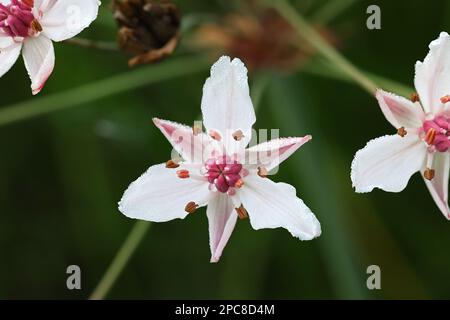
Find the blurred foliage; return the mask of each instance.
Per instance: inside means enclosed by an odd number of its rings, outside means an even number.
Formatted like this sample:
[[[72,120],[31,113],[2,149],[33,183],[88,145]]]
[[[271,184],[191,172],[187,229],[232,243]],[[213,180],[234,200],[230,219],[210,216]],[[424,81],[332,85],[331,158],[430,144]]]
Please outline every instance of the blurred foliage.
[[[312,134],[314,139],[286,162],[274,179],[292,184],[322,222],[323,235],[314,241],[300,242],[281,229],[253,231],[247,221],[239,222],[219,264],[209,264],[208,228],[204,209],[186,219],[153,225],[108,297],[113,298],[179,298],[190,299],[243,298],[247,299],[270,298],[300,299],[305,298],[447,298],[450,294],[447,272],[450,268],[450,258],[444,245],[450,240],[449,225],[434,204],[419,175],[413,177],[407,189],[399,194],[376,191],[369,194],[355,194],[351,188],[350,165],[353,156],[369,139],[393,132],[374,99],[354,84],[306,73],[300,69],[289,74],[270,71],[269,81],[259,97],[256,128],[280,128],[282,136]],[[83,104],[73,108],[0,127],[0,298],[86,298],[94,288],[135,222],[118,213],[116,204],[127,186],[151,165],[165,161],[170,153],[170,145],[150,122],[153,116],[191,124],[199,116],[202,85],[209,72],[205,71],[177,77]],[[414,61],[425,58],[429,42],[444,30],[449,31],[450,3],[444,0],[382,1],[292,0],[298,10],[313,21],[326,22],[340,40],[340,49],[349,60],[362,69],[412,86]],[[56,43],[57,67],[40,96],[46,96],[127,72],[127,59],[124,55]],[[175,1],[184,15],[185,32],[189,33],[205,20],[216,21],[241,7],[242,1],[206,0]],[[23,63],[17,63],[9,73],[0,79],[2,98],[0,108],[32,98]],[[89,39],[114,40],[116,27],[109,9],[109,1],[103,1],[100,17],[82,36]],[[66,267],[71,264],[81,265],[83,290],[71,291],[66,289]],[[382,268],[382,291],[369,291],[366,287],[366,267],[375,263]],[[375,3],[382,8],[382,30],[371,31],[366,28],[366,6]],[[184,33],[176,55],[158,65],[163,66],[182,55],[204,55],[189,48],[189,35]],[[250,79],[251,85],[264,73],[252,73]]]

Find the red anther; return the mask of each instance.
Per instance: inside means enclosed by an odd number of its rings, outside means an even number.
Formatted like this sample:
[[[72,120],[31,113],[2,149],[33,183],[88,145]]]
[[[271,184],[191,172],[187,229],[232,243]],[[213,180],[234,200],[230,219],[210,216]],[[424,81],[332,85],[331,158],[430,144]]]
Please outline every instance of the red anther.
[[[170,169],[178,168],[179,166],[179,164],[172,160],[168,160],[166,163],[166,168],[172,168]]]
[[[209,130],[208,135],[209,133],[210,137],[214,139],[214,140],[221,141],[221,137],[220,133],[214,130]]]
[[[258,167],[258,171],[257,174],[261,177],[263,178],[267,177],[268,173],[268,170],[264,167]]]
[[[235,186],[236,188],[240,188],[244,185],[244,181],[242,179],[238,179],[240,180],[236,181]]]
[[[441,103],[445,104],[446,103],[450,101],[450,95],[446,95],[440,98]]]
[[[436,130],[434,128],[430,128],[427,132],[425,138],[426,143],[430,145],[432,145],[435,139],[436,135]]]
[[[245,208],[241,205],[239,208],[235,208],[236,211],[238,215],[241,220],[244,219],[248,218],[248,214]]]
[[[184,170],[178,170],[177,172],[177,176],[182,179],[185,179],[190,177],[190,174],[188,170],[182,169]]]
[[[233,136],[234,140],[239,141],[244,137],[244,135],[242,131],[240,130],[236,130],[238,131],[234,132],[232,136]]]
[[[416,102],[420,101],[419,95],[417,93],[413,93],[410,98],[410,99],[412,102]]]
[[[34,5],[34,0],[22,0],[23,3],[30,7],[33,7]]]
[[[41,25],[38,21],[38,19],[37,21],[36,19],[31,22],[31,28],[33,31],[39,33],[37,32],[42,32],[43,30],[42,26]]]
[[[188,203],[185,208],[185,211],[189,213],[190,214],[194,213],[197,209],[198,209],[199,205],[192,201]]]
[[[435,174],[435,170],[428,168],[424,171],[424,178],[431,181],[434,178]]]
[[[407,130],[406,132],[405,127],[401,127],[397,130],[397,134],[402,137],[406,136],[407,134]]]

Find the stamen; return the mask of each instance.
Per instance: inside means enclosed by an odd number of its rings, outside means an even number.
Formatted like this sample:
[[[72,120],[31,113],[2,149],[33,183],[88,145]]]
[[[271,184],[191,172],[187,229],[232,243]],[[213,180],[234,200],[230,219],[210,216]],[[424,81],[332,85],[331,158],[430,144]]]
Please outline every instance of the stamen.
[[[221,137],[220,133],[216,131],[211,129],[210,131],[209,129],[208,135],[209,133],[210,137],[214,139],[214,140],[221,141]]]
[[[264,167],[258,167],[258,173],[257,171],[258,176],[263,177],[261,178],[266,178],[268,174],[268,170]]]
[[[202,127],[200,123],[194,123],[193,127],[192,128],[194,137],[195,136],[196,136],[202,133]]]
[[[406,132],[405,127],[401,127],[397,130],[397,134],[402,137],[406,136],[407,134],[407,130]]]
[[[426,168],[426,171],[425,169],[423,176],[424,174],[424,178],[431,181],[434,177],[435,175],[435,171],[434,169]]]
[[[450,101],[450,95],[446,95],[440,98],[441,103],[445,104],[446,103]]]
[[[190,174],[188,170],[182,169],[184,170],[178,170],[177,172],[177,176],[182,179],[185,179],[190,177]]]
[[[229,196],[234,196],[236,194],[236,190],[233,188],[229,188],[229,191],[228,189],[227,193]]]
[[[34,19],[31,23],[31,28],[34,32],[38,33],[43,31],[43,29],[41,25],[38,21],[39,20]]]
[[[244,137],[243,132],[241,130],[237,130],[237,131],[232,134],[232,135],[234,139],[234,140],[239,141]]]
[[[199,205],[192,201],[188,203],[185,208],[185,211],[189,213],[190,214],[194,213],[197,209],[198,209]]]
[[[436,130],[434,128],[430,128],[427,132],[425,138],[425,142],[426,140],[427,144],[432,145],[434,141],[436,134]]]
[[[179,166],[179,164],[172,160],[168,160],[166,163],[166,168],[175,169],[173,168],[178,168]]]
[[[203,178],[206,178],[210,184],[214,184],[218,191],[223,193],[227,193],[230,188],[241,187],[243,184],[241,173],[243,166],[237,160],[233,160],[230,156],[226,155],[222,155],[216,158],[211,158],[207,160],[204,164],[205,173],[203,174]]]
[[[419,133],[420,137],[430,146],[434,147],[433,151],[442,152],[447,152],[450,148],[450,140],[447,138],[450,137],[450,117],[444,114],[441,114],[429,120],[425,120],[421,129]]]
[[[424,178],[428,180],[432,180],[434,178],[435,174],[435,170],[431,169],[433,167],[435,152],[430,152],[430,150],[427,154],[426,159],[426,169],[425,169],[423,174]]]
[[[240,188],[244,185],[244,181],[241,179],[240,179],[236,181],[235,186],[236,188]]]
[[[34,5],[34,0],[22,0],[23,3],[30,7],[33,7]]]
[[[248,218],[248,214],[245,208],[241,205],[239,208],[235,208],[236,211],[238,215],[241,220]]]
[[[32,11],[33,4],[29,5],[30,1],[12,0],[8,4],[4,4],[0,3],[0,28],[1,32],[15,39],[21,39],[20,41],[36,32],[38,30],[42,31],[42,28],[38,22],[34,23],[35,18]]]
[[[420,101],[419,95],[416,93],[412,93],[414,94],[411,94],[410,100],[413,102],[417,102]]]
[[[426,156],[426,166],[427,168],[431,168],[433,167],[435,152],[431,149],[433,148],[427,148],[429,149]]]

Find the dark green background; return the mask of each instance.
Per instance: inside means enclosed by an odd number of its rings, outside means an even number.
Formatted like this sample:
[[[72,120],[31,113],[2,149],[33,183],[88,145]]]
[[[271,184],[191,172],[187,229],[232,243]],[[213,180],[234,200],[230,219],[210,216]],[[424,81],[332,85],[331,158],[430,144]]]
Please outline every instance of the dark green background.
[[[298,194],[312,209],[322,223],[323,236],[310,242],[299,242],[283,229],[252,231],[248,220],[239,222],[219,264],[209,264],[208,228],[204,209],[186,219],[153,225],[111,292],[108,298],[246,298],[250,299],[355,298],[448,298],[450,294],[450,224],[438,210],[418,174],[413,177],[405,191],[398,194],[375,191],[369,194],[355,194],[351,188],[350,165],[355,152],[370,139],[395,132],[384,118],[374,98],[354,84],[311,75],[300,70],[289,75],[273,73],[258,108],[256,128],[280,128],[281,136],[313,134],[314,139],[283,164],[274,180],[287,182],[295,186]],[[63,111],[0,127],[0,298],[87,298],[135,223],[117,211],[117,202],[128,185],[151,165],[168,160],[172,148],[150,121],[155,116],[189,124],[198,117],[203,82],[208,75],[206,71],[172,79]],[[363,69],[412,86],[415,62],[424,58],[428,51],[428,44],[443,31],[450,31],[450,1],[358,1],[329,23],[341,41],[341,51],[356,65]],[[58,43],[56,47],[56,68],[40,96],[46,96],[128,71],[125,57],[118,53],[112,53]],[[9,73],[0,79],[1,108],[16,102],[32,99],[24,64],[20,60]],[[231,11],[240,1],[177,1],[186,18],[209,13],[216,21]],[[94,39],[114,40],[116,28],[108,9],[109,1],[103,1],[100,18],[81,36]],[[75,263],[82,268],[82,291],[66,290],[66,267]],[[382,272],[382,291],[369,291],[366,287],[366,267],[372,264],[380,265]],[[382,30],[370,31],[365,27],[368,4],[379,4],[382,11]],[[329,1],[294,1],[304,16],[311,16]],[[250,82],[260,75],[250,74]],[[182,42],[181,53],[188,44]]]

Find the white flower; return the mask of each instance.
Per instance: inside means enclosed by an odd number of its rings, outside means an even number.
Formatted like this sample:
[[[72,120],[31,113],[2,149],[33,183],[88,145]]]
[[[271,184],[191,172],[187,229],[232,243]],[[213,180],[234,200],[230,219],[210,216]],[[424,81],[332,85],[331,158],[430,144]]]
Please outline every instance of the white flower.
[[[251,225],[255,229],[284,227],[295,237],[304,240],[310,240],[320,235],[321,231],[319,222],[307,206],[297,197],[295,188],[285,183],[276,183],[266,177],[267,171],[271,170],[287,158],[312,137],[277,139],[246,149],[252,134],[252,126],[256,120],[249,92],[247,77],[247,70],[242,62],[238,59],[231,61],[229,57],[222,57],[213,66],[203,89],[202,110],[205,125],[209,134],[199,132],[197,127],[189,127],[165,120],[153,119],[156,125],[170,142],[184,160],[178,163],[171,160],[167,163],[153,166],[144,174],[129,186],[119,204],[119,210],[128,217],[156,222],[161,222],[179,218],[183,219],[199,207],[207,205],[211,254],[211,262],[217,262],[232,233],[238,217],[246,219],[248,213]]]
[[[36,94],[40,92],[54,68],[55,58],[52,41],[63,41],[73,37],[87,27],[96,19],[100,2],[96,0],[0,0],[0,78],[11,69],[22,51],[24,62],[32,83],[32,93]]]
[[[439,38],[429,44],[430,50],[424,61],[416,63],[415,84],[418,95],[414,95],[410,100],[379,90],[375,95],[386,118],[398,131],[397,135],[384,136],[370,141],[365,148],[356,153],[352,166],[351,179],[357,192],[369,192],[376,188],[391,192],[400,192],[405,188],[411,176],[416,172],[421,171],[427,186],[435,202],[446,218],[450,220],[450,212],[448,204],[448,193],[450,133],[450,36],[443,31]]]

